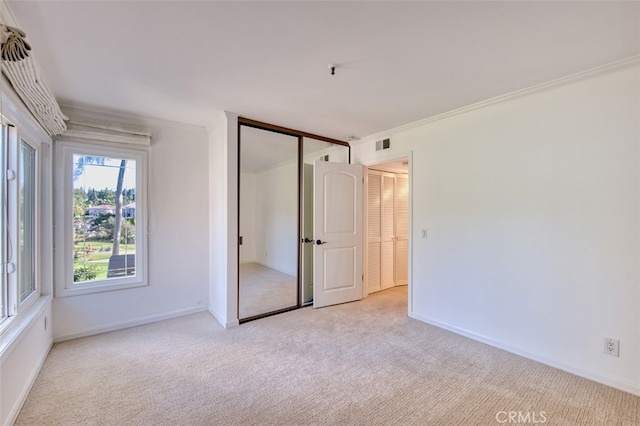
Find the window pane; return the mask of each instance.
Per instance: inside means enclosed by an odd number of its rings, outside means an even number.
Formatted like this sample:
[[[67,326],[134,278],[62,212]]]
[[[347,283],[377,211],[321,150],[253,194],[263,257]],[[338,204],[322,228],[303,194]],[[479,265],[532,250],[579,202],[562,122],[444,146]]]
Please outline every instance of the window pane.
[[[19,226],[19,260],[18,271],[20,294],[20,300],[23,301],[36,290],[35,269],[35,184],[36,157],[35,149],[28,145],[25,141],[21,141],[20,145],[19,162],[19,178],[18,185],[19,195],[19,210],[18,214]]]
[[[81,155],[73,155],[73,248],[74,282],[88,282],[136,275],[135,263],[136,243],[135,237],[136,215],[136,161],[129,159]]]

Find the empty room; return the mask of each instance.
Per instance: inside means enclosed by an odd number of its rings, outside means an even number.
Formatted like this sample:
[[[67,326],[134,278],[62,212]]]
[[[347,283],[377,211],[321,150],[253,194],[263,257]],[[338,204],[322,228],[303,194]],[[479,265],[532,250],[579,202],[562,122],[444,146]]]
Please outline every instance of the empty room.
[[[0,1],[1,180],[0,185],[0,425],[500,425],[505,424],[640,425],[640,1],[108,1]]]

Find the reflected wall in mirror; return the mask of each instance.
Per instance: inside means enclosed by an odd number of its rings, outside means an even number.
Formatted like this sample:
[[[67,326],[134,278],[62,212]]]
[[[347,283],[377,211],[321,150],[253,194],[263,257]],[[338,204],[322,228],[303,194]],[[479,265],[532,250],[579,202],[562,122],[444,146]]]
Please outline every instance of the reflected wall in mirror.
[[[246,319],[299,306],[298,305],[299,192],[299,138],[277,132],[240,125],[239,226],[239,320]]]
[[[313,165],[315,161],[327,161],[341,163],[349,163],[349,147],[305,137],[303,137],[303,187],[302,220],[302,239],[313,241],[313,213],[314,209],[313,202]],[[313,302],[313,243],[303,243],[302,256],[301,260],[302,264],[301,270],[302,286],[302,304],[308,304]]]

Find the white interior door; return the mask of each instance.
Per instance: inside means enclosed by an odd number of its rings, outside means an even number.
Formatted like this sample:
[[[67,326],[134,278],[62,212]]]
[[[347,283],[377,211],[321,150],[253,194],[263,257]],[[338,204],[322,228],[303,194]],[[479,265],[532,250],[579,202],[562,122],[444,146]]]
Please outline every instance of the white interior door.
[[[366,272],[367,280],[367,292],[372,293],[382,290],[381,281],[381,254],[382,250],[381,229],[382,223],[381,219],[382,195],[382,179],[381,172],[368,170],[367,175],[367,252]]]
[[[314,238],[316,243],[314,247],[314,307],[317,308],[362,299],[363,295],[362,253],[363,237],[362,203],[363,199],[363,167],[359,165],[314,161]]]
[[[394,220],[395,212],[394,208],[395,200],[395,175],[390,173],[382,173],[382,191],[381,222],[381,271],[380,276],[382,289],[386,289],[394,286],[395,282],[395,225]]]
[[[373,170],[368,170],[367,175],[367,284],[368,294],[392,287],[396,284],[395,268],[396,240],[395,214],[396,204],[395,174]]]
[[[395,204],[394,202],[395,213],[395,285],[408,285],[408,252],[409,218],[408,175],[404,174],[397,174],[395,181],[396,186],[395,191]]]

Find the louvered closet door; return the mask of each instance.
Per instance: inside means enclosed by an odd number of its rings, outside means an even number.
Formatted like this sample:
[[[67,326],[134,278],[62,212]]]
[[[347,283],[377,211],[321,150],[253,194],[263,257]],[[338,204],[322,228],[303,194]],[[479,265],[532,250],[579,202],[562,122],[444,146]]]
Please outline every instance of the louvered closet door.
[[[395,285],[408,285],[408,240],[409,230],[408,175],[401,174],[397,174],[395,180],[395,234],[396,238],[395,251]]]
[[[367,275],[368,293],[375,292],[382,290],[381,283],[381,272],[380,268],[381,252],[381,234],[382,178],[379,172],[368,171],[367,200]]]
[[[395,272],[394,268],[395,242],[394,205],[395,197],[395,175],[382,172],[382,182],[381,229],[381,286],[383,290],[395,286]]]

